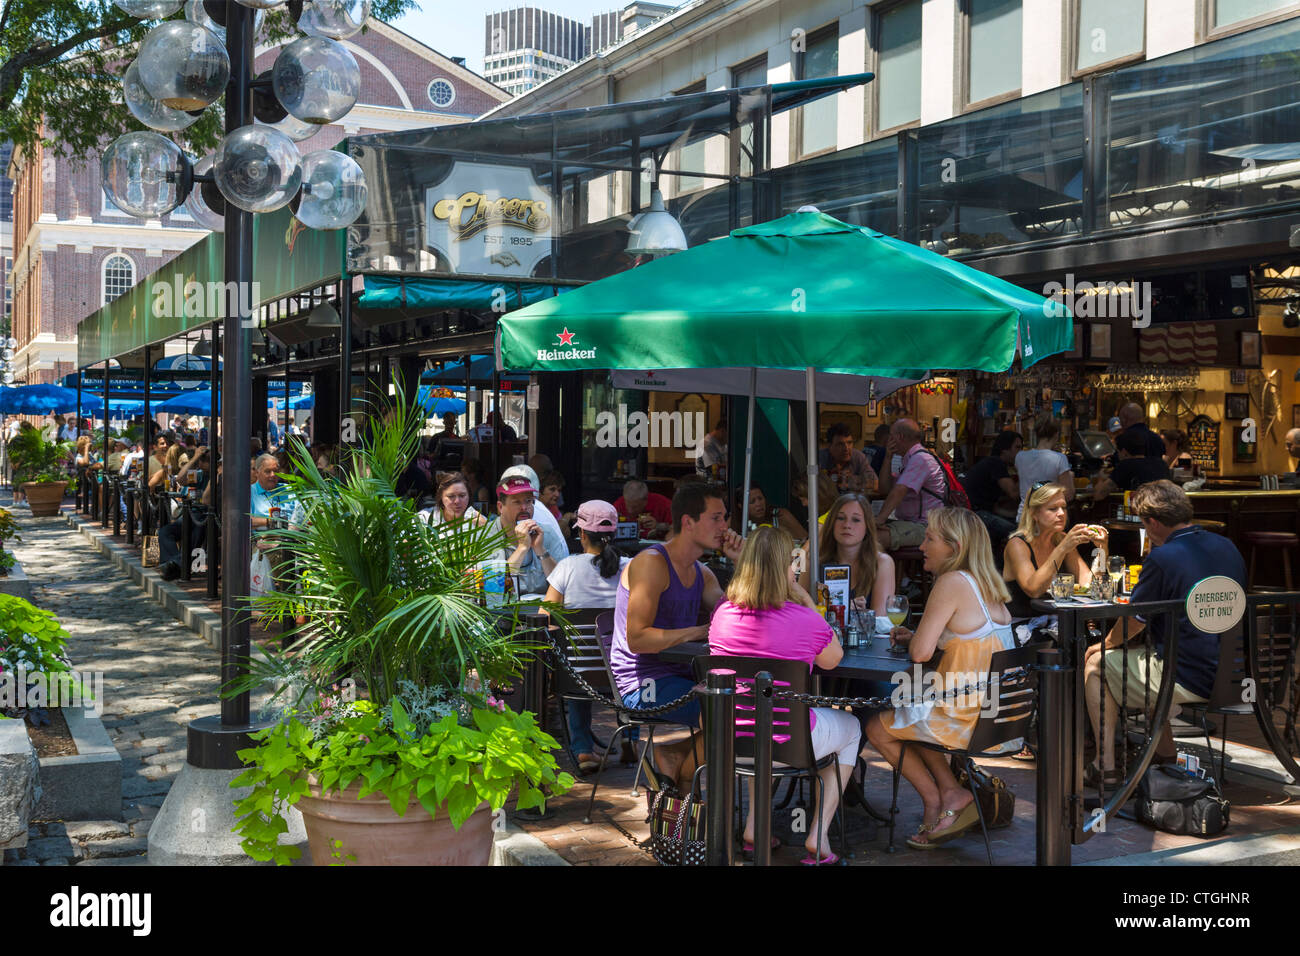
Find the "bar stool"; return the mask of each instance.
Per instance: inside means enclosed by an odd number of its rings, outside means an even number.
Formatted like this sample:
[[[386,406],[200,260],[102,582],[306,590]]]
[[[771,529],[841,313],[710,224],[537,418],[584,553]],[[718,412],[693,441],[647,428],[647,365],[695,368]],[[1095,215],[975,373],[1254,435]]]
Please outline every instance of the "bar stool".
[[[1291,550],[1300,545],[1300,536],[1291,532],[1247,531],[1242,534],[1243,543],[1250,545],[1248,588],[1254,590],[1256,559],[1256,551],[1260,548],[1266,549],[1275,548],[1281,551],[1283,563],[1285,585],[1287,591],[1293,590],[1293,582],[1290,557]]]

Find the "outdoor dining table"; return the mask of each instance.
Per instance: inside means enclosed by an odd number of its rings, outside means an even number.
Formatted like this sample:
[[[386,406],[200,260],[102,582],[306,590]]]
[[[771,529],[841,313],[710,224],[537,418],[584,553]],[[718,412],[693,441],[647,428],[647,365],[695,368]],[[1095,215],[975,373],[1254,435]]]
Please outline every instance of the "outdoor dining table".
[[[872,638],[872,646],[845,650],[842,660],[836,667],[824,670],[818,666],[814,668],[815,681],[823,677],[838,679],[853,679],[896,683],[898,674],[911,671],[913,663],[908,656],[890,653],[888,635],[878,634]],[[695,657],[709,654],[708,644],[704,642],[686,642],[659,652],[658,656],[661,660],[672,663],[692,663]],[[937,662],[939,651],[935,656],[923,666],[924,670],[932,670]]]

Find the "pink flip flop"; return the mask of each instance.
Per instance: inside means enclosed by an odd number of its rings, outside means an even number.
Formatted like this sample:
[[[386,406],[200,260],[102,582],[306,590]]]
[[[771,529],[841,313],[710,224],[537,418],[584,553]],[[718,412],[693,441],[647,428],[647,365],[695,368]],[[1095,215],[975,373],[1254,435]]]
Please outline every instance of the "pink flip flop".
[[[840,857],[832,851],[827,856],[817,859],[810,855],[800,861],[801,865],[808,866],[834,865],[840,863]]]

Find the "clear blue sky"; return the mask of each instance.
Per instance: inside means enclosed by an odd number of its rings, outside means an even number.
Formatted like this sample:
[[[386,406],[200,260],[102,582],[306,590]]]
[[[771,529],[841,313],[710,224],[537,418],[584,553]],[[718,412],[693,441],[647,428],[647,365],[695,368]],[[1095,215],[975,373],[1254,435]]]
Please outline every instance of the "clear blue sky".
[[[469,68],[481,73],[483,68],[485,16],[491,13],[523,6],[532,6],[587,23],[594,14],[620,9],[627,4],[627,0],[516,0],[418,0],[422,9],[408,13],[392,24],[399,29],[449,57],[464,56]],[[673,0],[660,0],[669,4]]]

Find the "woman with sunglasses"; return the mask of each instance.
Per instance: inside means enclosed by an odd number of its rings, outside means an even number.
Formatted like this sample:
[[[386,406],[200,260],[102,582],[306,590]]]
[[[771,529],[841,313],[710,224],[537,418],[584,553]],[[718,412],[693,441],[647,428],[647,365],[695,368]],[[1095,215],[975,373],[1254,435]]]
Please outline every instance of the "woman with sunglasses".
[[[1011,596],[1008,606],[1014,618],[1025,619],[1035,616],[1029,602],[1046,594],[1054,576],[1061,572],[1073,574],[1077,583],[1085,586],[1091,583],[1090,567],[1077,550],[1083,544],[1106,545],[1107,533],[1102,526],[1078,524],[1067,531],[1068,509],[1065,487],[1057,483],[1041,481],[1032,486],[1023,505],[1018,528],[1008,539],[1004,552],[1003,577]]]

